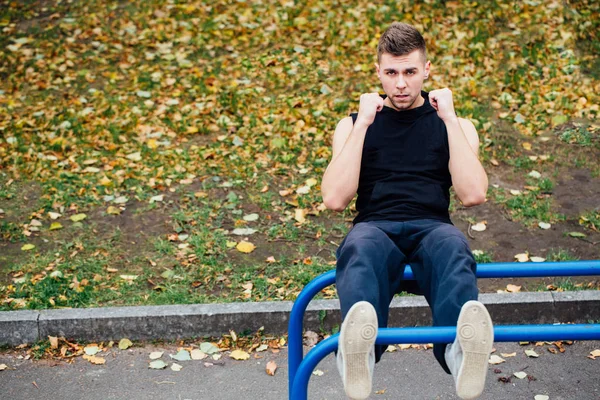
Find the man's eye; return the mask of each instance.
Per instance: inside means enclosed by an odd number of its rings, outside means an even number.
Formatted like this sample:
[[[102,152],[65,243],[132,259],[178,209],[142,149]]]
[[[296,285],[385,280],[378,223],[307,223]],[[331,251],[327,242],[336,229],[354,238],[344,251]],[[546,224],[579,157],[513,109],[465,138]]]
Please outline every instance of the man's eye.
[[[390,71],[386,74],[391,75],[395,75],[395,72],[394,71]]]

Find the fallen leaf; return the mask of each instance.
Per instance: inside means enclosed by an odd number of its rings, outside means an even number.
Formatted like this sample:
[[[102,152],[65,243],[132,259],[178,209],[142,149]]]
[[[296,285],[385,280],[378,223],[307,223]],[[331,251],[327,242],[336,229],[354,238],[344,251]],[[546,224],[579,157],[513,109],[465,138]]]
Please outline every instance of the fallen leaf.
[[[58,347],[58,337],[52,336],[48,336],[50,344],[52,349],[57,349]]]
[[[531,143],[527,142],[523,142],[522,145],[522,147],[526,150],[531,150],[532,147]]]
[[[62,215],[60,213],[52,212],[48,212],[48,214],[52,220],[54,220],[60,218]]]
[[[272,360],[268,362],[266,366],[266,373],[271,376],[274,376],[277,368],[277,363],[276,365],[275,361]]]
[[[152,369],[163,369],[167,367],[167,365],[164,361],[160,360],[156,360],[149,363],[149,368]]]
[[[251,213],[243,216],[243,220],[246,221],[250,222],[257,221],[259,218],[259,214],[255,213]]]
[[[241,252],[244,253],[250,253],[255,250],[256,246],[250,242],[242,241],[241,242],[237,244],[236,249]]]
[[[109,206],[107,209],[107,214],[112,215],[119,215],[121,214],[121,210],[118,208],[114,206]]]
[[[162,202],[164,199],[164,194],[160,194],[162,195],[158,195],[151,197],[151,198],[149,202],[151,204],[155,202]]]
[[[231,352],[230,357],[237,360],[246,360],[250,358],[250,356],[247,352],[238,349]]]
[[[171,370],[178,372],[179,371],[183,368],[180,364],[174,363],[171,366]]]
[[[240,236],[245,236],[253,234],[257,232],[257,230],[256,229],[248,228],[237,228],[232,231],[232,234]]]
[[[570,232],[567,234],[571,237],[578,238],[585,238],[587,235],[583,233],[579,232]]]
[[[312,373],[312,374],[317,376],[321,376],[325,373],[321,370],[315,369]]]
[[[106,363],[106,361],[104,358],[95,356],[93,355],[88,355],[86,354],[81,357],[89,361],[93,364],[98,365],[102,365]]]
[[[58,230],[63,228],[63,226],[58,222],[54,222],[50,225],[49,229],[50,231],[54,230]]]
[[[508,284],[506,288],[507,291],[510,292],[515,293],[520,291],[521,287],[521,286],[514,285],[512,284]]]
[[[491,355],[489,360],[488,362],[493,365],[496,365],[504,362],[506,361],[502,358],[496,355]]]
[[[219,349],[211,343],[207,342],[203,342],[200,346],[200,350],[205,353],[209,355],[214,354],[219,352]]]
[[[206,353],[199,349],[193,349],[191,352],[191,359],[194,360],[201,360],[209,356]]]
[[[6,364],[0,364],[0,371],[6,370],[8,367]]]
[[[397,348],[393,345],[388,345],[388,346],[385,351],[388,352],[393,352],[397,351]]]
[[[547,230],[551,228],[551,224],[549,223],[543,222],[539,222],[538,225],[541,229]]]
[[[89,345],[84,348],[85,355],[86,354],[92,356],[90,355],[94,355],[97,354],[100,350],[100,348],[96,345]]]
[[[596,349],[592,351],[591,351],[589,356],[587,357],[595,360],[596,357],[600,357],[600,349]]]
[[[87,217],[87,215],[82,213],[78,214],[77,214],[70,217],[70,220],[74,222],[79,222],[86,219]]]
[[[522,194],[523,193],[519,190],[511,189],[510,191],[511,195],[517,196]]]
[[[545,395],[535,395],[534,400],[549,400],[549,396]]]
[[[520,371],[522,372],[516,372],[512,374],[519,379],[525,379],[523,378],[527,377],[527,373]]]
[[[532,171],[527,175],[529,176],[536,179],[540,179],[542,175],[537,171],[534,170]]]
[[[118,348],[122,350],[125,350],[132,346],[133,344],[129,339],[125,338],[121,339],[118,345]]]
[[[157,351],[155,352],[151,352],[149,356],[149,357],[151,360],[155,360],[161,358],[164,353],[163,351]]]
[[[542,257],[538,257],[534,256],[529,259],[533,262],[542,262],[546,261],[546,259]]]
[[[539,354],[537,353],[532,349],[528,350],[525,350],[525,354],[529,357],[534,358],[538,358],[539,356]]]
[[[302,223],[306,222],[305,218],[307,214],[307,210],[298,208],[294,210],[296,211],[295,212],[294,218],[297,222]]]
[[[514,258],[519,262],[526,262],[529,260],[529,256],[528,253],[521,253],[514,256]]]
[[[507,358],[511,357],[515,357],[517,353],[515,352],[511,353],[501,353],[501,356]]]
[[[276,260],[273,256],[269,256],[266,260],[267,263],[275,263],[276,261]]]
[[[387,389],[383,389],[375,391],[375,394],[379,395],[384,394],[385,394],[385,393]]]
[[[26,244],[21,247],[22,252],[23,251],[26,251],[31,250],[35,248],[35,245],[31,244]]]
[[[190,353],[186,350],[181,349],[177,354],[173,355],[169,354],[170,358],[174,359],[178,361],[190,361],[191,359]]]
[[[481,232],[486,230],[486,222],[484,221],[485,222],[480,222],[471,226],[471,229],[475,231]]]

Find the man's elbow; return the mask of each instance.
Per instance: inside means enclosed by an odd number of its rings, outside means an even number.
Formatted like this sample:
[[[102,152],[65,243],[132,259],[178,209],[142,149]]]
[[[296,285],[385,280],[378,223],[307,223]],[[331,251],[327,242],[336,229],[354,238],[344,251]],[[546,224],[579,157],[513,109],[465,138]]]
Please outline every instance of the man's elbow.
[[[484,191],[479,193],[473,193],[461,199],[462,204],[466,207],[470,207],[479,205],[485,203],[486,199],[486,195]]]
[[[338,212],[344,211],[348,203],[345,203],[342,199],[331,196],[324,195],[323,198],[323,202],[326,208]]]

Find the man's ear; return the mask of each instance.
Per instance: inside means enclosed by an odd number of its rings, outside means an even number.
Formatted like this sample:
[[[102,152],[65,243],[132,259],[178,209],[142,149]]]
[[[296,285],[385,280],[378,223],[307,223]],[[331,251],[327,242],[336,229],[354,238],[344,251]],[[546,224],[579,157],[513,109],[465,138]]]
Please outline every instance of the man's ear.
[[[425,63],[424,73],[424,77],[427,79],[429,77],[430,73],[431,64],[429,60]]]
[[[374,63],[374,65],[376,69],[377,76],[381,79],[380,74],[380,68],[378,63]]]

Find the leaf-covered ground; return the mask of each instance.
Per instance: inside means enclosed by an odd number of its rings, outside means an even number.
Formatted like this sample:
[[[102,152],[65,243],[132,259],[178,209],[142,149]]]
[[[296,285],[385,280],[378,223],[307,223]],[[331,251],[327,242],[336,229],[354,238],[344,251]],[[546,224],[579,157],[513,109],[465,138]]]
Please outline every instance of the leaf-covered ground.
[[[153,304],[276,299],[292,299],[311,278],[332,268],[335,249],[348,229],[353,210],[340,215],[324,210],[318,184],[330,157],[330,138],[337,121],[356,109],[359,93],[380,90],[373,68],[378,36],[395,19],[411,23],[424,32],[433,69],[425,90],[448,86],[453,90],[459,114],[475,122],[482,142],[481,157],[492,181],[486,206],[466,210],[454,201],[452,219],[469,237],[480,261],[512,261],[516,255],[554,260],[599,258],[600,203],[599,49],[600,6],[594,1],[491,1],[357,2],[352,8],[338,1],[185,1],[61,1],[21,2],[0,0],[0,302],[3,309],[126,304]],[[527,289],[597,287],[597,281],[528,282]],[[482,282],[484,291],[502,289],[506,282]]]

